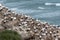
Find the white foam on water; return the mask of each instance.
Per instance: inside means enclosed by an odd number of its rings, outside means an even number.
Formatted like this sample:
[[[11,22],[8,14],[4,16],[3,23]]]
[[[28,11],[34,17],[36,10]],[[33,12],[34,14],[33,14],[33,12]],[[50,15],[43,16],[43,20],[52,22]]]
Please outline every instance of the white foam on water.
[[[3,5],[1,4],[0,4],[1,7]]]
[[[15,11],[19,13],[27,14],[35,12],[37,12],[37,10],[27,9],[21,9],[15,8],[11,8],[12,11]],[[39,10],[39,12],[40,12],[40,11]]]
[[[41,12],[41,10],[37,10],[29,9],[19,9],[18,8],[19,12],[28,14],[31,13],[29,14],[37,12]]]
[[[10,10],[15,11],[18,13],[29,14],[37,12],[35,13],[40,12],[43,10],[39,10],[27,9],[19,9],[15,7],[16,8],[10,8]]]
[[[60,3],[56,3],[56,6],[60,6]]]
[[[54,3],[45,3],[45,5],[54,5]]]
[[[16,8],[11,8],[11,10],[13,10],[14,11],[19,9]]]
[[[33,13],[34,11],[35,10],[26,9],[22,9],[19,11],[26,13],[30,13],[28,12]]]
[[[45,5],[51,5],[60,6],[60,3],[45,3]]]
[[[44,9],[46,8],[40,7],[37,8],[40,9]]]

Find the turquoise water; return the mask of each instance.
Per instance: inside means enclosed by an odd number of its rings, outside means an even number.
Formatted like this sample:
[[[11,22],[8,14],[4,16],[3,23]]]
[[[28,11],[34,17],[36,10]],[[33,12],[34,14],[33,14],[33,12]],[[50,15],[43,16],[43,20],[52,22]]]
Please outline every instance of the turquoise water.
[[[4,4],[5,6],[9,7],[9,9],[13,10],[17,12],[18,12],[32,16],[33,18],[40,19],[40,20],[48,22],[52,24],[56,24],[60,25],[60,0],[0,0],[0,3]]]

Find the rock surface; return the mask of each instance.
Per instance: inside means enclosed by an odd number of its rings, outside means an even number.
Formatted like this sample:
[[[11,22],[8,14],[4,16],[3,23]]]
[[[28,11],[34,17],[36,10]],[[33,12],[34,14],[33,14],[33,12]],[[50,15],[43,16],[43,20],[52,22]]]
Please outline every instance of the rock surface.
[[[21,35],[24,40],[60,40],[60,27],[55,25],[50,25],[49,23],[45,22],[41,22],[40,20],[36,20],[33,18],[29,16],[22,14],[18,14],[10,10],[6,7],[1,4],[0,5],[0,31],[4,30],[8,29],[6,30],[11,30],[16,31]]]

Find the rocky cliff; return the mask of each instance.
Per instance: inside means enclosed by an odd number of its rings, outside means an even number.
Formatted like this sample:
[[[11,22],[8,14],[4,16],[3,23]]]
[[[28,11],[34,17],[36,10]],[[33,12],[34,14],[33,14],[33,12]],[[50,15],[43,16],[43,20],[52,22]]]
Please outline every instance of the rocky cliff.
[[[7,30],[11,30],[16,31],[21,35],[24,40],[60,40],[60,27],[55,25],[50,25],[50,24],[46,22],[42,22],[39,20],[37,20],[29,16],[22,14],[18,14],[10,10],[6,7],[1,4],[0,5],[0,31]]]

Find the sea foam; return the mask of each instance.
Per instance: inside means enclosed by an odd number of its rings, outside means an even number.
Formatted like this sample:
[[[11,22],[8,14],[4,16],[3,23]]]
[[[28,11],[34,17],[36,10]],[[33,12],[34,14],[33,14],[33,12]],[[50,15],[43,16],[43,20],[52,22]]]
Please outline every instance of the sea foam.
[[[45,5],[51,5],[60,6],[60,3],[45,3]]]
[[[37,8],[40,9],[44,9],[46,8],[40,7]]]
[[[60,6],[60,3],[56,3],[56,6]]]
[[[54,3],[45,3],[45,5],[54,5]]]

